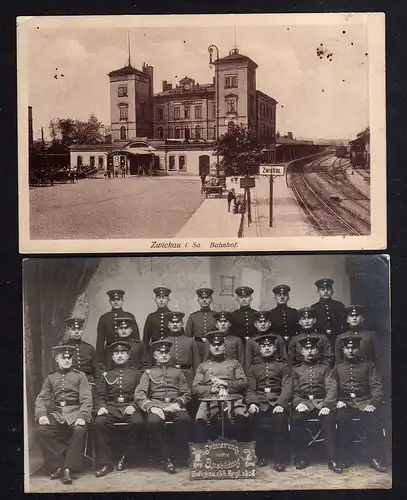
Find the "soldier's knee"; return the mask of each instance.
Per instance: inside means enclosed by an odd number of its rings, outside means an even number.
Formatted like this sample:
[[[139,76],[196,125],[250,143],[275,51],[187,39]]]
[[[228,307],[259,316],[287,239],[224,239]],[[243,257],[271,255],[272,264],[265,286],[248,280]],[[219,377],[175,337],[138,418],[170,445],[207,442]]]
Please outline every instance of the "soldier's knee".
[[[86,434],[87,430],[87,426],[85,425],[86,426],[76,425],[78,426],[74,426],[73,430],[74,434],[79,435]]]
[[[100,427],[106,425],[107,421],[107,418],[104,416],[96,416],[96,417],[94,420],[93,425],[96,427]]]

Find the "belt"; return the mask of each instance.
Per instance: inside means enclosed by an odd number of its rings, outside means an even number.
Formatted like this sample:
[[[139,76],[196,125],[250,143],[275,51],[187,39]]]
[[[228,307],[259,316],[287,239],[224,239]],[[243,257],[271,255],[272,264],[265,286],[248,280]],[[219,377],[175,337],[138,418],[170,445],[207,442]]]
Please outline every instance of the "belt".
[[[365,397],[363,396],[369,397],[370,395],[371,394],[365,391],[359,391],[353,390],[355,391],[341,391],[339,392],[339,396],[343,397],[347,397],[351,399],[355,398],[356,397]]]
[[[110,402],[114,402],[125,403],[133,402],[134,400],[133,396],[128,396],[124,395],[120,396],[121,395],[117,395],[115,396],[108,396],[107,400]]]
[[[55,402],[55,406],[58,408],[68,406],[79,406],[79,400],[63,400],[61,401]]]
[[[305,399],[311,399],[309,400],[316,399],[323,399],[327,396],[326,395],[322,393],[317,393],[319,394],[301,394],[301,397]]]
[[[166,403],[170,403],[174,402],[177,398],[164,397],[154,397],[151,399]]]
[[[184,370],[192,369],[193,368],[189,365],[177,364],[172,365],[173,367]]]

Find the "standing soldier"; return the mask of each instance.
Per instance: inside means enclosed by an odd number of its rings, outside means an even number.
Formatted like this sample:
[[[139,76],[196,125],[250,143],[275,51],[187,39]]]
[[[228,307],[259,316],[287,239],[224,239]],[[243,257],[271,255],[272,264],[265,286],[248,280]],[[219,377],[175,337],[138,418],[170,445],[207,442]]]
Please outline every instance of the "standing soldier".
[[[149,364],[149,362],[145,346],[142,341],[132,338],[133,326],[134,321],[132,317],[126,315],[115,318],[117,329],[117,335],[119,340],[125,341],[130,345],[128,365],[139,370],[144,370]]]
[[[246,407],[243,401],[247,386],[247,380],[242,365],[236,359],[229,359],[225,357],[224,333],[216,331],[208,333],[206,337],[209,344],[209,359],[200,364],[196,373],[192,388],[193,393],[199,398],[207,398],[211,396],[234,395],[241,395],[241,398],[237,399],[234,404],[236,435],[237,441],[246,441],[246,422],[247,416]],[[206,442],[208,435],[208,431],[213,434],[219,421],[218,417],[221,410],[217,400],[209,403],[209,410],[206,402],[201,402],[198,409],[195,426],[197,442]],[[232,409],[231,403],[228,401],[226,418],[230,421]]]
[[[65,320],[65,322],[67,329],[68,338],[65,344],[74,347],[72,364],[72,368],[75,368],[85,373],[92,390],[92,394],[95,395],[95,389],[100,378],[100,367],[95,348],[90,344],[81,340],[84,332],[83,327],[85,320],[82,318],[70,317]]]
[[[154,300],[157,306],[157,310],[147,316],[143,332],[143,341],[148,352],[151,343],[164,338],[168,333],[168,321],[164,314],[171,311],[168,307],[171,291],[168,287],[157,287],[153,289],[154,296]]]
[[[288,441],[288,413],[292,395],[292,381],[291,370],[286,362],[275,357],[277,336],[269,334],[257,337],[256,342],[260,345],[261,362],[251,366],[248,375],[248,389],[246,395],[246,401],[250,416],[249,421],[253,437],[256,442],[256,454],[258,458],[258,465],[262,467],[267,464],[266,449],[268,442],[265,432],[272,432],[275,464],[274,468],[278,472],[283,472],[285,468],[286,455],[285,448]]]
[[[216,321],[216,330],[221,332],[225,334],[224,345],[225,343],[225,357],[229,359],[235,359],[239,361],[243,367],[244,359],[244,349],[243,344],[241,338],[237,337],[230,332],[230,317],[231,313],[226,311],[214,313],[214,317]],[[209,351],[209,347],[207,342],[205,342],[204,347],[204,352],[203,361],[208,360]]]
[[[231,330],[232,334],[242,339],[243,343],[245,343],[247,339],[256,335],[256,329],[254,326],[254,315],[257,311],[250,307],[253,297],[254,290],[250,287],[246,286],[242,286],[235,289],[236,299],[240,306],[240,308],[232,312],[230,319],[231,321]]]
[[[131,451],[136,437],[140,435],[144,425],[142,413],[136,406],[134,400],[134,393],[141,377],[141,371],[128,365],[130,346],[128,342],[120,340],[109,346],[114,366],[103,373],[97,392],[97,396],[95,408],[96,414],[94,425],[96,448],[101,468],[96,473],[96,477],[102,477],[113,471],[112,446],[112,437],[116,430],[114,426],[115,423],[124,423],[128,424],[125,430],[127,434],[126,445],[122,455],[117,464],[117,471],[125,470],[125,460]]]
[[[166,422],[173,422],[177,442],[181,445],[184,462],[188,459],[187,443],[192,429],[192,421],[185,408],[191,397],[191,393],[186,378],[180,369],[169,366],[170,354],[172,343],[168,340],[160,340],[151,344],[156,366],[145,371],[135,392],[135,400],[140,408],[147,414],[146,419],[148,428],[161,461],[162,468],[170,474],[176,473],[176,469],[171,459],[171,450],[164,437],[164,426]]]
[[[193,337],[197,343],[202,360],[204,353],[204,345],[206,333],[213,331],[216,327],[215,312],[210,308],[213,301],[212,297],[214,290],[210,288],[200,288],[196,290],[198,304],[200,305],[200,310],[193,312],[188,318],[185,329],[185,334],[190,337]]]
[[[344,359],[337,362],[335,366],[334,371],[339,390],[337,406],[337,412],[339,443],[339,448],[343,467],[350,468],[350,450],[351,440],[349,428],[352,424],[352,418],[359,417],[367,431],[366,443],[368,448],[370,459],[370,468],[382,473],[387,471],[384,462],[381,408],[383,404],[383,385],[373,362],[362,359],[360,355],[361,337],[353,335],[341,338]]]
[[[336,473],[341,474],[343,470],[336,460],[335,437],[335,422],[333,413],[335,409],[337,398],[337,388],[336,381],[331,368],[319,360],[318,353],[319,336],[310,336],[301,339],[299,343],[301,347],[303,358],[303,362],[293,368],[293,399],[292,424],[293,440],[295,448],[295,465],[298,470],[308,467],[310,460],[307,450],[309,436],[304,424],[309,419],[319,419],[321,423],[329,469]]]
[[[50,479],[56,479],[60,478],[63,484],[72,484],[71,471],[80,470],[84,451],[87,429],[86,424],[91,422],[92,399],[91,390],[85,374],[78,370],[72,368],[73,354],[75,347],[67,345],[52,347],[54,357],[59,368],[46,377],[41,391],[35,400],[35,418],[38,424],[36,431],[39,442],[44,458],[46,467],[50,473]],[[65,446],[65,438],[69,440]]]
[[[379,347],[376,332],[372,330],[367,330],[362,327],[364,319],[363,314],[363,306],[354,305],[345,308],[345,315],[348,326],[349,327],[347,331],[338,335],[335,344],[335,352],[336,362],[340,361],[343,357],[342,341],[343,337],[356,336],[361,337],[360,352],[361,357],[365,360],[374,362],[376,367],[378,368],[378,361]]]
[[[334,350],[336,336],[344,330],[344,313],[345,307],[343,303],[332,299],[333,293],[334,293],[333,288],[334,280],[327,278],[323,278],[316,281],[315,282],[320,300],[311,306],[316,312],[316,322],[315,327],[317,331],[326,335],[330,341],[332,350]]]
[[[276,307],[269,312],[269,316],[273,332],[281,336],[286,343],[287,346],[292,337],[297,333],[298,325],[298,311],[295,309],[288,306],[288,302],[290,298],[289,293],[291,289],[288,285],[282,284],[274,287],[272,290],[275,296],[276,303],[277,303]]]
[[[172,345],[170,352],[171,356],[168,364],[176,368],[181,369],[188,382],[189,387],[191,387],[195,372],[201,362],[198,346],[194,339],[185,335],[182,324],[182,320],[185,315],[183,312],[174,312],[176,311],[166,313],[168,324],[169,333],[166,339],[170,341]]]
[[[118,317],[124,314],[134,319],[133,330],[133,337],[139,340],[139,331],[137,323],[133,314],[123,311],[124,291],[119,289],[114,289],[106,292],[108,296],[111,307],[111,311],[104,314],[100,317],[97,327],[97,334],[96,349],[98,357],[100,363],[105,367],[108,358],[104,349],[117,340],[117,325],[114,320]]]
[[[261,361],[260,347],[257,341],[258,337],[273,333],[268,311],[259,311],[254,314],[254,324],[256,332],[255,336],[247,340],[245,351],[245,370],[247,374],[251,365]],[[276,350],[275,355],[277,359],[287,359],[287,353],[284,341],[280,335],[277,335],[275,348]]]
[[[329,366],[332,366],[332,349],[329,340],[327,336],[315,330],[316,316],[316,312],[313,308],[305,307],[298,310],[299,316],[299,324],[300,326],[299,333],[290,340],[288,348],[288,361],[291,366],[295,366],[302,363],[304,359],[302,352],[302,347],[300,342],[305,338],[311,336],[319,338],[318,345],[318,356],[321,361]]]

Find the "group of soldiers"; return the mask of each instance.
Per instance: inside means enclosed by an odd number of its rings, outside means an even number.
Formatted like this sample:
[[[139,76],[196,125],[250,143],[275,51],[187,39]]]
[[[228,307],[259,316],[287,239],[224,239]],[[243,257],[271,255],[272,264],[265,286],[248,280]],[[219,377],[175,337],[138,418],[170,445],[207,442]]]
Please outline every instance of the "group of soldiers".
[[[382,410],[384,401],[382,380],[378,368],[378,346],[375,332],[363,328],[363,306],[347,306],[333,299],[333,279],[323,278],[315,282],[320,300],[311,306],[296,310],[288,306],[290,287],[284,284],[273,287],[277,307],[267,311],[257,311],[251,308],[254,289],[242,285],[235,290],[239,308],[232,312],[211,310],[214,290],[205,287],[195,290],[200,309],[190,315],[184,328],[184,312],[169,310],[171,290],[165,286],[153,289],[157,310],[146,317],[142,340],[134,314],[123,310],[124,290],[108,290],[111,310],[101,316],[97,328],[96,348],[83,341],[84,319],[73,317],[66,319],[67,341],[53,348],[57,369],[48,375],[36,400],[35,414],[39,441],[51,479],[60,478],[64,484],[72,483],[72,471],[80,470],[88,426],[91,426],[98,466],[96,477],[103,477],[115,469],[122,471],[146,428],[164,470],[171,474],[176,472],[173,458],[174,452],[164,427],[170,424],[178,445],[179,459],[188,462],[188,442],[205,442],[222,434],[242,442],[255,440],[258,466],[266,466],[271,442],[275,471],[282,472],[287,467],[290,436],[294,449],[294,464],[299,471],[310,464],[307,426],[309,420],[320,420],[329,470],[339,474],[352,463],[352,420],[356,418],[362,422],[367,432],[366,440],[371,468],[379,472],[387,472],[384,463]],[[114,459],[113,447],[120,426],[127,434],[118,461]]]

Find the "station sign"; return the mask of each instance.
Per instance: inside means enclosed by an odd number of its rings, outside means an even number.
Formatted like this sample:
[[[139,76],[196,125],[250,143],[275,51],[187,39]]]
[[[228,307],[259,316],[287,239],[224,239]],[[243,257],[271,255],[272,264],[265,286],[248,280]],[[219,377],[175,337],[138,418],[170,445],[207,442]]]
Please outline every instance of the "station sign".
[[[260,175],[281,176],[283,176],[285,171],[284,165],[278,164],[260,164],[260,172],[259,170]]]

